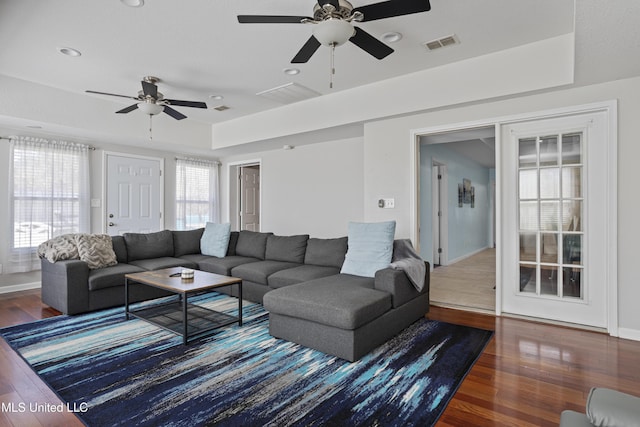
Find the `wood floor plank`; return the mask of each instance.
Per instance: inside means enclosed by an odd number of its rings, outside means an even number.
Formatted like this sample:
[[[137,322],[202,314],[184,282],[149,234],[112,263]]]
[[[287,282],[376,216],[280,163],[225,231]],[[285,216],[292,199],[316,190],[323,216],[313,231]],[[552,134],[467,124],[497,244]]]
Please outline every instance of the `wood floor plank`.
[[[557,426],[563,409],[582,411],[591,386],[608,387],[640,396],[640,371],[636,368],[640,357],[640,342],[620,339],[601,333],[533,322],[432,306],[427,318],[494,331],[494,335],[450,402],[439,421],[437,426]],[[60,400],[4,341],[0,339],[0,403],[11,400],[58,404]],[[0,327],[16,324],[27,318],[43,318],[59,314],[41,304],[38,291],[28,291],[0,297]],[[23,415],[11,413],[0,413],[0,427],[19,425],[81,426],[81,422],[72,413]]]

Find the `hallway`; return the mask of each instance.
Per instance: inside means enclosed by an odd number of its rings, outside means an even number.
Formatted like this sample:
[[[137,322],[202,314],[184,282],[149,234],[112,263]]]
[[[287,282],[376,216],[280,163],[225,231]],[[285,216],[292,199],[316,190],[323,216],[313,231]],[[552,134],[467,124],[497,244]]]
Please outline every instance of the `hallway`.
[[[484,312],[495,313],[495,307],[496,253],[495,248],[488,248],[470,257],[451,265],[438,267],[431,272],[430,300],[432,305]]]

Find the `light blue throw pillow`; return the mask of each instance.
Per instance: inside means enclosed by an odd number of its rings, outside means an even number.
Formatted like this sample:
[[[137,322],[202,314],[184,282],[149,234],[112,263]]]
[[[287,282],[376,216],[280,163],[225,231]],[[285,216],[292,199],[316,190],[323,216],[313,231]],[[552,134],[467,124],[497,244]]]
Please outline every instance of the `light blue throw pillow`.
[[[389,267],[392,259],[396,221],[387,221],[389,222],[369,223],[360,223],[350,222],[348,226],[348,248],[342,268],[341,273],[367,277],[375,277],[376,271]]]
[[[221,258],[225,257],[228,249],[230,234],[230,223],[219,224],[210,222],[207,222],[205,229],[201,238],[201,250],[202,254]]]

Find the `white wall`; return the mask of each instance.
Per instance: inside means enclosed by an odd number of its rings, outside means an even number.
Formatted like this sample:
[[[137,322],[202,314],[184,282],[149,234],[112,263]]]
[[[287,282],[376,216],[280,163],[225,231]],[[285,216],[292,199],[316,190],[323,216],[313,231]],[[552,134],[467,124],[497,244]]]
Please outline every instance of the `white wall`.
[[[636,183],[640,181],[640,169],[637,165],[640,154],[638,139],[640,131],[640,77],[584,87],[574,88],[498,101],[460,107],[380,121],[365,124],[364,165],[364,218],[368,221],[397,220],[396,237],[411,237],[411,191],[413,178],[410,172],[412,142],[410,136],[412,130],[494,118],[617,99],[618,103],[618,229],[618,276],[619,322],[620,332],[624,331],[640,339],[640,311],[636,308],[640,297],[636,267],[640,229],[637,225],[637,217],[640,210],[640,198],[634,196]],[[396,209],[389,210],[378,209],[374,202],[382,192],[396,198]]]
[[[260,159],[261,163],[261,192],[262,208],[261,229],[281,235],[309,234],[313,237],[337,237],[346,235],[348,221],[361,221],[363,217],[363,138],[346,139],[296,147],[292,150],[274,150],[243,156],[235,156],[222,159],[221,175],[222,201],[222,219],[229,222],[228,186],[229,182],[229,163]]]

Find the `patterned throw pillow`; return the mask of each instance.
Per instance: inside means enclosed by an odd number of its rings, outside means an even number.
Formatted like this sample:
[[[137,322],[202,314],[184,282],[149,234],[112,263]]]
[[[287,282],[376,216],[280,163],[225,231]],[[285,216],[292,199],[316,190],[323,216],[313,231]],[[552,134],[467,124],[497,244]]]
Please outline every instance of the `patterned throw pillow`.
[[[113,248],[111,236],[102,234],[76,234],[76,243],[80,259],[81,260],[87,263],[90,269],[99,269],[117,264],[117,259]]]
[[[55,237],[39,245],[37,251],[38,256],[47,260],[52,263],[61,260],[78,259],[79,257],[74,234],[67,234]]]

